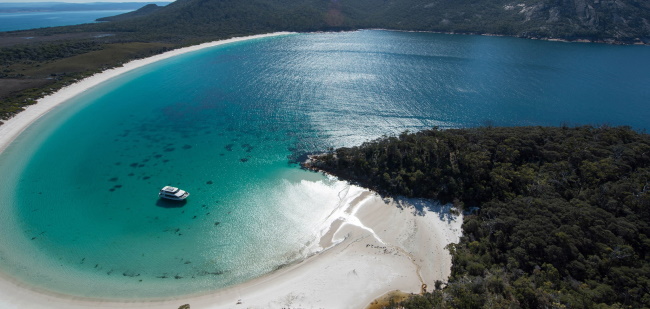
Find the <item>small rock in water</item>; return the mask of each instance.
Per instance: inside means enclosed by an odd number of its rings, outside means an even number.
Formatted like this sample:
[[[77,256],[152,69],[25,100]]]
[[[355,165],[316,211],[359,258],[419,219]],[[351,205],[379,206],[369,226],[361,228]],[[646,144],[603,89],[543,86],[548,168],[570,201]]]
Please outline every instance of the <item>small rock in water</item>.
[[[240,161],[242,162],[246,162],[250,159],[246,158],[241,158]]]
[[[209,185],[213,184],[213,182],[214,181],[210,180],[205,183]]]

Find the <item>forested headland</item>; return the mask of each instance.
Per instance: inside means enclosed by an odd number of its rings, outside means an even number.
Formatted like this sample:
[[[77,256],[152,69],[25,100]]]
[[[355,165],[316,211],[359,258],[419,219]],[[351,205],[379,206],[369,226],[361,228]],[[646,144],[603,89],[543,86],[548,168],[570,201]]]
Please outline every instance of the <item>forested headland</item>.
[[[386,137],[351,148],[343,148],[318,156],[306,166],[330,173],[386,194],[430,198],[452,203],[465,213],[461,243],[448,246],[453,258],[452,273],[448,282],[436,282],[434,291],[413,297],[390,308],[406,308],[642,308],[650,306],[650,144],[650,136],[625,127],[562,127],[521,127],[432,130]]]

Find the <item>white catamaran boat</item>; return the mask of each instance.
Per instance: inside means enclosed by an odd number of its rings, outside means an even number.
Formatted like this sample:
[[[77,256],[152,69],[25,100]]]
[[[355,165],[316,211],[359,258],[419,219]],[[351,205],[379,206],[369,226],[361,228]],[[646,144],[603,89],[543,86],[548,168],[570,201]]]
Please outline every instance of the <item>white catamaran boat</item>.
[[[179,200],[184,200],[191,194],[188,192],[175,187],[170,186],[166,186],[161,189],[159,193],[159,197],[167,199],[181,201]]]

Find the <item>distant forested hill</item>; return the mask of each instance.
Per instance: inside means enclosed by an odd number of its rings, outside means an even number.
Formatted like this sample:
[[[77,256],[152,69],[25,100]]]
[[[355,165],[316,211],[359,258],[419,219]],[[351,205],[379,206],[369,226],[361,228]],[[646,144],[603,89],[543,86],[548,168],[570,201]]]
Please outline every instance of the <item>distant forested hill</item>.
[[[115,22],[116,21],[127,20],[133,18],[145,16],[152,14],[162,8],[162,7],[155,4],[148,4],[134,11],[129,12],[122,14],[114,16],[98,18],[97,21],[111,21]]]
[[[6,13],[31,12],[45,12],[68,11],[80,11],[103,10],[136,10],[144,5],[142,2],[129,2],[126,0],[123,2],[103,2],[79,3],[57,2],[26,2],[22,3],[14,2],[4,3],[0,2],[0,13]],[[168,4],[171,2],[151,2],[163,6]]]
[[[450,246],[453,260],[452,274],[444,290],[439,281],[434,292],[413,298],[389,308],[646,308],[650,305],[650,135],[637,133],[628,128],[597,128],[586,126],[575,128],[547,128],[537,127],[460,129],[456,130],[431,130],[385,138],[356,147],[338,149],[332,153],[320,156],[312,166],[388,194],[432,198],[454,203],[466,212],[460,244]]]
[[[191,35],[205,34],[212,35],[225,32],[247,33],[284,30],[294,31],[341,30],[364,28],[379,28],[466,33],[483,33],[509,35],[531,38],[558,38],[576,40],[635,42],[650,40],[650,1],[632,0],[442,0],[346,0],[334,1],[312,0],[257,0],[247,1],[225,0],[178,0],[161,10],[139,20],[116,25],[113,29],[134,30],[151,32],[161,31]]]

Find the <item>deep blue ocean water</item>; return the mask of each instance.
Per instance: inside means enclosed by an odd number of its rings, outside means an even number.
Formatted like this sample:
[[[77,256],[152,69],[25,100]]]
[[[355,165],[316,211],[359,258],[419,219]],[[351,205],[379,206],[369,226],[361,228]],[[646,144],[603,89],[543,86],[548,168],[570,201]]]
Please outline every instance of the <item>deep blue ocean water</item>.
[[[158,298],[214,290],[257,277],[309,254],[331,211],[339,206],[339,199],[349,188],[343,183],[298,169],[287,157],[332,147],[351,146],[385,135],[437,126],[444,128],[471,127],[485,125],[570,125],[591,124],[628,125],[641,131],[650,127],[650,48],[642,46],[618,46],[537,41],[510,38],[379,31],[362,31],[342,33],[297,34],[235,43],[179,56],[135,70],[77,97],[43,117],[0,155],[0,227],[0,268],[6,274],[36,287],[73,295],[100,298]],[[163,185],[175,185],[192,192],[185,205],[161,202],[156,194]]]
[[[88,23],[94,23],[96,19],[103,17],[113,16],[133,11],[131,10],[89,10],[87,11],[63,11],[41,12],[6,13],[0,13],[0,32],[5,31],[24,30],[38,28],[74,25]]]

